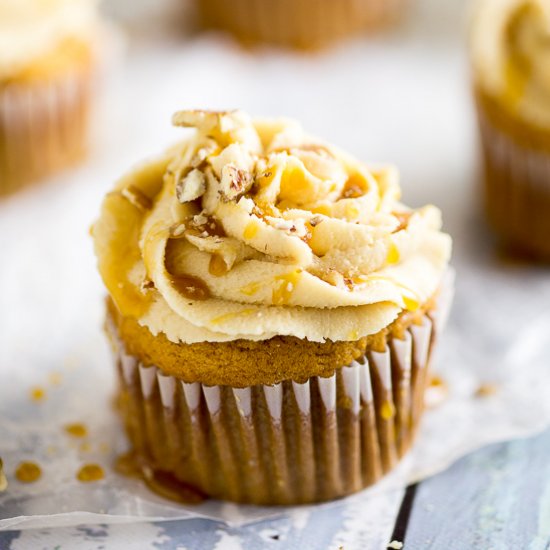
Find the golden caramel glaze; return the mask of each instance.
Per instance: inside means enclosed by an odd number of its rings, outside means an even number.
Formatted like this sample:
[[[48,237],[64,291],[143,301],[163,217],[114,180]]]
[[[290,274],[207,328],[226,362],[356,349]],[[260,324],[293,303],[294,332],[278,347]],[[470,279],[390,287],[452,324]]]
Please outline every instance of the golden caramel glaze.
[[[386,349],[388,336],[402,338],[407,328],[416,323],[421,323],[427,311],[432,309],[435,302],[433,298],[413,312],[404,312],[389,326],[376,334],[353,341],[328,341],[320,343],[289,336],[279,336],[260,341],[240,340],[225,342],[176,343],[169,341],[162,332],[155,336],[146,328],[140,325],[134,318],[121,315],[112,300],[107,298],[107,323],[113,323],[127,353],[135,357],[146,366],[156,366],[165,374],[174,376],[188,383],[197,382],[209,385],[222,385],[234,387],[246,387],[260,384],[271,385],[287,380],[303,383],[312,376],[329,377],[338,369],[365,355],[368,350],[381,352]],[[108,329],[107,334],[112,337]]]

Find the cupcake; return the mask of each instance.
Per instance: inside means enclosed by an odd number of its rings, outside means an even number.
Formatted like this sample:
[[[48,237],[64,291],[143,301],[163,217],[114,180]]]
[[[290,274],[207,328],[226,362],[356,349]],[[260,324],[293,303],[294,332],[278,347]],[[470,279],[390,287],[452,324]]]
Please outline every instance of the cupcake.
[[[0,195],[9,193],[26,184],[73,164],[82,158],[85,152],[91,88],[98,28],[95,0],[0,0]]]
[[[393,468],[410,447],[419,425],[431,354],[448,301],[448,290],[443,283],[451,248],[450,237],[440,231],[440,212],[431,205],[414,211],[400,203],[397,171],[390,167],[369,167],[334,147],[308,135],[293,120],[253,120],[242,112],[185,111],[174,114],[174,125],[196,129],[184,142],[126,175],[106,197],[92,232],[100,271],[108,291],[106,328],[114,353],[119,382],[118,404],[130,441],[144,471],[168,476],[211,497],[255,504],[291,504],[322,501],[348,495],[375,482]]]
[[[483,152],[485,204],[489,221],[504,243],[510,248],[540,259],[550,260],[550,133],[550,3],[546,0],[484,0],[479,3],[472,31],[471,46],[474,86]]]
[[[396,19],[406,6],[407,0],[256,0],[236,0],[232,2],[221,0],[197,0],[200,16],[205,26],[228,31],[245,43],[254,43],[263,42],[302,49],[316,49],[365,30],[373,30],[387,25]]]

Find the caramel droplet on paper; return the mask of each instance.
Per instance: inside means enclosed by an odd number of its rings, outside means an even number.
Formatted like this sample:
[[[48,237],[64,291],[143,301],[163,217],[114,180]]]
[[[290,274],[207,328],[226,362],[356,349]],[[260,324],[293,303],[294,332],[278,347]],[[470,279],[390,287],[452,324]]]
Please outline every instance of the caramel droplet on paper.
[[[88,433],[86,426],[80,423],[72,423],[74,424],[69,424],[64,427],[66,433],[76,438],[82,438],[86,437]]]
[[[180,503],[189,504],[198,504],[204,501],[206,497],[197,489],[185,483],[180,481],[171,474],[167,472],[153,470],[133,452],[128,452],[118,457],[115,464],[115,471],[123,476],[140,479],[145,483],[150,490],[163,497]]]
[[[77,479],[82,482],[92,482],[97,481],[103,479],[105,475],[102,467],[96,464],[86,464],[80,468],[80,469],[77,473]]]
[[[30,392],[30,396],[32,401],[39,402],[43,400],[46,396],[46,393],[44,389],[40,387],[33,387]]]
[[[129,477],[141,478],[142,476],[138,458],[136,456],[133,452],[127,452],[117,457],[115,464],[115,471],[120,474]]]
[[[15,474],[18,481],[25,483],[31,483],[37,481],[41,477],[42,473],[41,469],[39,465],[33,462],[21,462],[17,467]]]

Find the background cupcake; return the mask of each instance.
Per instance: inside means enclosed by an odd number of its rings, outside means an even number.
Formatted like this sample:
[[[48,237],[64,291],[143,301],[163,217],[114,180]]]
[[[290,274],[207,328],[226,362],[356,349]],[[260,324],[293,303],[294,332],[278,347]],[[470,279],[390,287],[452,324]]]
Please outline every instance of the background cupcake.
[[[485,0],[479,3],[472,34],[472,58],[475,93],[483,148],[486,210],[490,223],[508,245],[539,258],[550,260],[550,133],[550,5],[545,0]]]
[[[41,178],[80,160],[85,153],[93,75],[95,65],[98,36],[96,0],[0,0],[0,194],[6,194],[31,181]]]
[[[244,42],[263,42],[305,49],[315,49],[367,29],[371,30],[385,25],[394,20],[405,8],[408,0],[342,0],[338,1],[326,0],[237,0],[233,2],[226,2],[222,0],[197,0],[201,18],[206,26],[227,30]]]
[[[146,471],[168,472],[206,495],[243,502],[282,504],[327,500],[357,491],[381,478],[409,448],[420,418],[429,360],[438,325],[438,301],[450,251],[450,237],[440,232],[440,213],[432,206],[413,211],[400,204],[396,173],[392,168],[371,169],[339,150],[305,134],[296,122],[285,120],[252,120],[241,112],[188,111],[175,114],[175,125],[196,127],[195,135],[160,158],[125,176],[107,197],[93,232],[99,268],[109,292],[107,327],[120,373],[120,407],[130,439]]]

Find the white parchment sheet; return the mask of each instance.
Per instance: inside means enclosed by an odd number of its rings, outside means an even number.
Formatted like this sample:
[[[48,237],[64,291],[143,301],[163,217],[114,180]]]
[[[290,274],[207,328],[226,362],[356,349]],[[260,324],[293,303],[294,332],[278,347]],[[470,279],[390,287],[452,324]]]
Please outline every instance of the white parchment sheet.
[[[207,501],[198,507],[177,505],[154,496],[137,481],[115,475],[111,465],[126,443],[112,404],[114,373],[102,330],[103,290],[96,270],[88,228],[98,211],[101,197],[131,164],[162,149],[182,134],[169,126],[171,112],[192,107],[217,108],[240,107],[258,115],[283,115],[298,117],[310,131],[345,148],[364,160],[391,160],[401,167],[405,202],[417,206],[431,201],[442,208],[446,227],[455,240],[454,265],[457,271],[455,304],[445,335],[440,341],[434,365],[450,388],[447,400],[426,414],[417,444],[399,468],[378,486],[348,499],[351,507],[376,497],[383,507],[384,491],[436,473],[466,453],[492,442],[526,436],[550,427],[550,270],[500,260],[478,217],[474,120],[469,98],[468,77],[460,28],[462,0],[421,0],[409,23],[398,32],[372,40],[359,40],[320,56],[297,57],[268,51],[252,54],[216,37],[187,37],[150,30],[144,24],[132,27],[127,61],[109,87],[95,148],[87,165],[0,203],[0,452],[10,487],[0,495],[0,529],[206,516],[237,524],[292,510],[249,507]],[[34,484],[21,484],[13,477],[17,463],[29,459],[42,465],[43,477]],[[105,480],[84,485],[74,477],[81,465],[98,462],[106,472]],[[90,432],[86,441],[69,437],[62,427],[73,422],[83,422]],[[34,387],[44,390],[44,398],[37,402],[29,397]],[[489,384],[495,392],[479,397],[479,386]],[[308,507],[293,509],[301,515]]]

